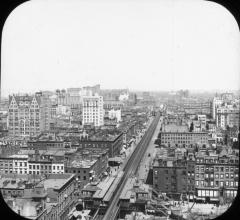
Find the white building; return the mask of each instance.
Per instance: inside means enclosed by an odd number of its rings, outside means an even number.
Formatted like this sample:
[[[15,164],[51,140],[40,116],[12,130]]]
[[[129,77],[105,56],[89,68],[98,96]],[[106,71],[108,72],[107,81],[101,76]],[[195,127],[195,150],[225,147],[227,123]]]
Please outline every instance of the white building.
[[[84,96],[83,99],[83,121],[82,121],[84,126],[88,124],[96,126],[102,126],[104,123],[104,118],[103,101],[103,97],[97,94],[90,96]]]
[[[120,94],[119,99],[119,101],[124,101],[129,99],[129,94],[127,93],[123,93],[125,94]]]
[[[109,119],[115,119],[116,117],[117,122],[120,122],[121,120],[121,109],[115,109],[117,110],[112,109],[110,111],[109,109],[108,115]]]
[[[214,97],[213,99],[212,110],[212,115],[213,119],[216,119],[216,115],[217,107],[219,107],[223,102],[223,100],[222,99],[218,97]]]
[[[62,162],[52,162],[52,173],[54,174],[58,174],[56,173],[60,174],[63,174],[64,172],[64,163]]]
[[[70,116],[71,112],[71,110],[70,106],[58,105],[56,108],[56,114],[59,115],[65,115]]]
[[[29,173],[28,166],[28,155],[13,155],[9,157],[13,159],[12,172],[18,174],[27,174]]]
[[[216,126],[221,128],[226,129],[227,126],[231,127],[236,126],[238,127],[239,125],[239,110],[238,108],[234,108],[230,106],[225,106],[217,108],[216,117]]]

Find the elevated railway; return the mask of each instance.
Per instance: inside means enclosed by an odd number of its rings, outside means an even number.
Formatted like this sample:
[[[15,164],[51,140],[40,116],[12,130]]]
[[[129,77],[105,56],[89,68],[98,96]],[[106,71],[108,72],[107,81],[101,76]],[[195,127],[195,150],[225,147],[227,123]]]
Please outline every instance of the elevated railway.
[[[148,129],[145,133],[126,163],[122,170],[124,173],[121,178],[115,191],[112,195],[112,197],[107,210],[105,214],[101,219],[104,220],[114,220],[117,218],[119,211],[119,198],[128,178],[136,175],[138,168],[139,165],[143,156],[146,151],[151,140],[155,130],[159,122],[160,118],[160,112],[158,112],[152,122]]]

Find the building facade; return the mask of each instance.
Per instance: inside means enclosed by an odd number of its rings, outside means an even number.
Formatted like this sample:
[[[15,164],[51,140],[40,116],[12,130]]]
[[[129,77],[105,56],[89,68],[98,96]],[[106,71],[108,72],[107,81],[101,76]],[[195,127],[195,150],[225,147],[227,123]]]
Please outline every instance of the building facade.
[[[83,122],[82,120],[83,125],[89,125],[100,126],[104,125],[104,118],[103,101],[103,97],[98,95],[94,95],[92,96],[84,96],[83,99]]]
[[[32,95],[34,96],[26,95],[14,95],[9,97],[8,118],[8,128],[10,136],[15,136],[26,137],[39,135],[41,131],[48,130],[50,123],[50,112],[49,99],[44,96],[40,96]]]

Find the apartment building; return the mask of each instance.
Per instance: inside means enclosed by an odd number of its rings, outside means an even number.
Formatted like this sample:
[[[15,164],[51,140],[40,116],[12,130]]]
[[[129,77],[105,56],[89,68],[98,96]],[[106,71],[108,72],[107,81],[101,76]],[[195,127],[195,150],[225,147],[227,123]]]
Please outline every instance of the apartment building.
[[[233,155],[219,154],[221,155],[213,154],[207,155],[199,152],[196,156],[195,176],[196,198],[197,200],[201,200],[209,202],[210,201],[218,201],[222,198],[227,199],[231,199],[235,197],[237,193],[238,185],[238,169],[239,163],[238,156]]]

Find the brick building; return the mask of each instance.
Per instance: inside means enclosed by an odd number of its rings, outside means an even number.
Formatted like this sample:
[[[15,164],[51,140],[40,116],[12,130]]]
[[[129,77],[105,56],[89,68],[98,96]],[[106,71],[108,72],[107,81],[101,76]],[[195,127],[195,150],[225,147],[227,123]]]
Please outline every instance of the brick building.
[[[177,159],[174,157],[162,157],[158,158],[155,158],[153,165],[153,185],[154,189],[160,192],[169,194],[170,196],[176,194],[183,194],[187,193],[187,165],[186,160],[182,159]]]
[[[237,192],[238,186],[238,181],[239,161],[238,156],[232,155],[222,154],[218,155],[216,154],[212,154],[208,155],[199,153],[196,157],[195,177],[196,197],[197,200],[210,201],[220,201],[220,198],[227,199],[231,199],[235,197]]]

